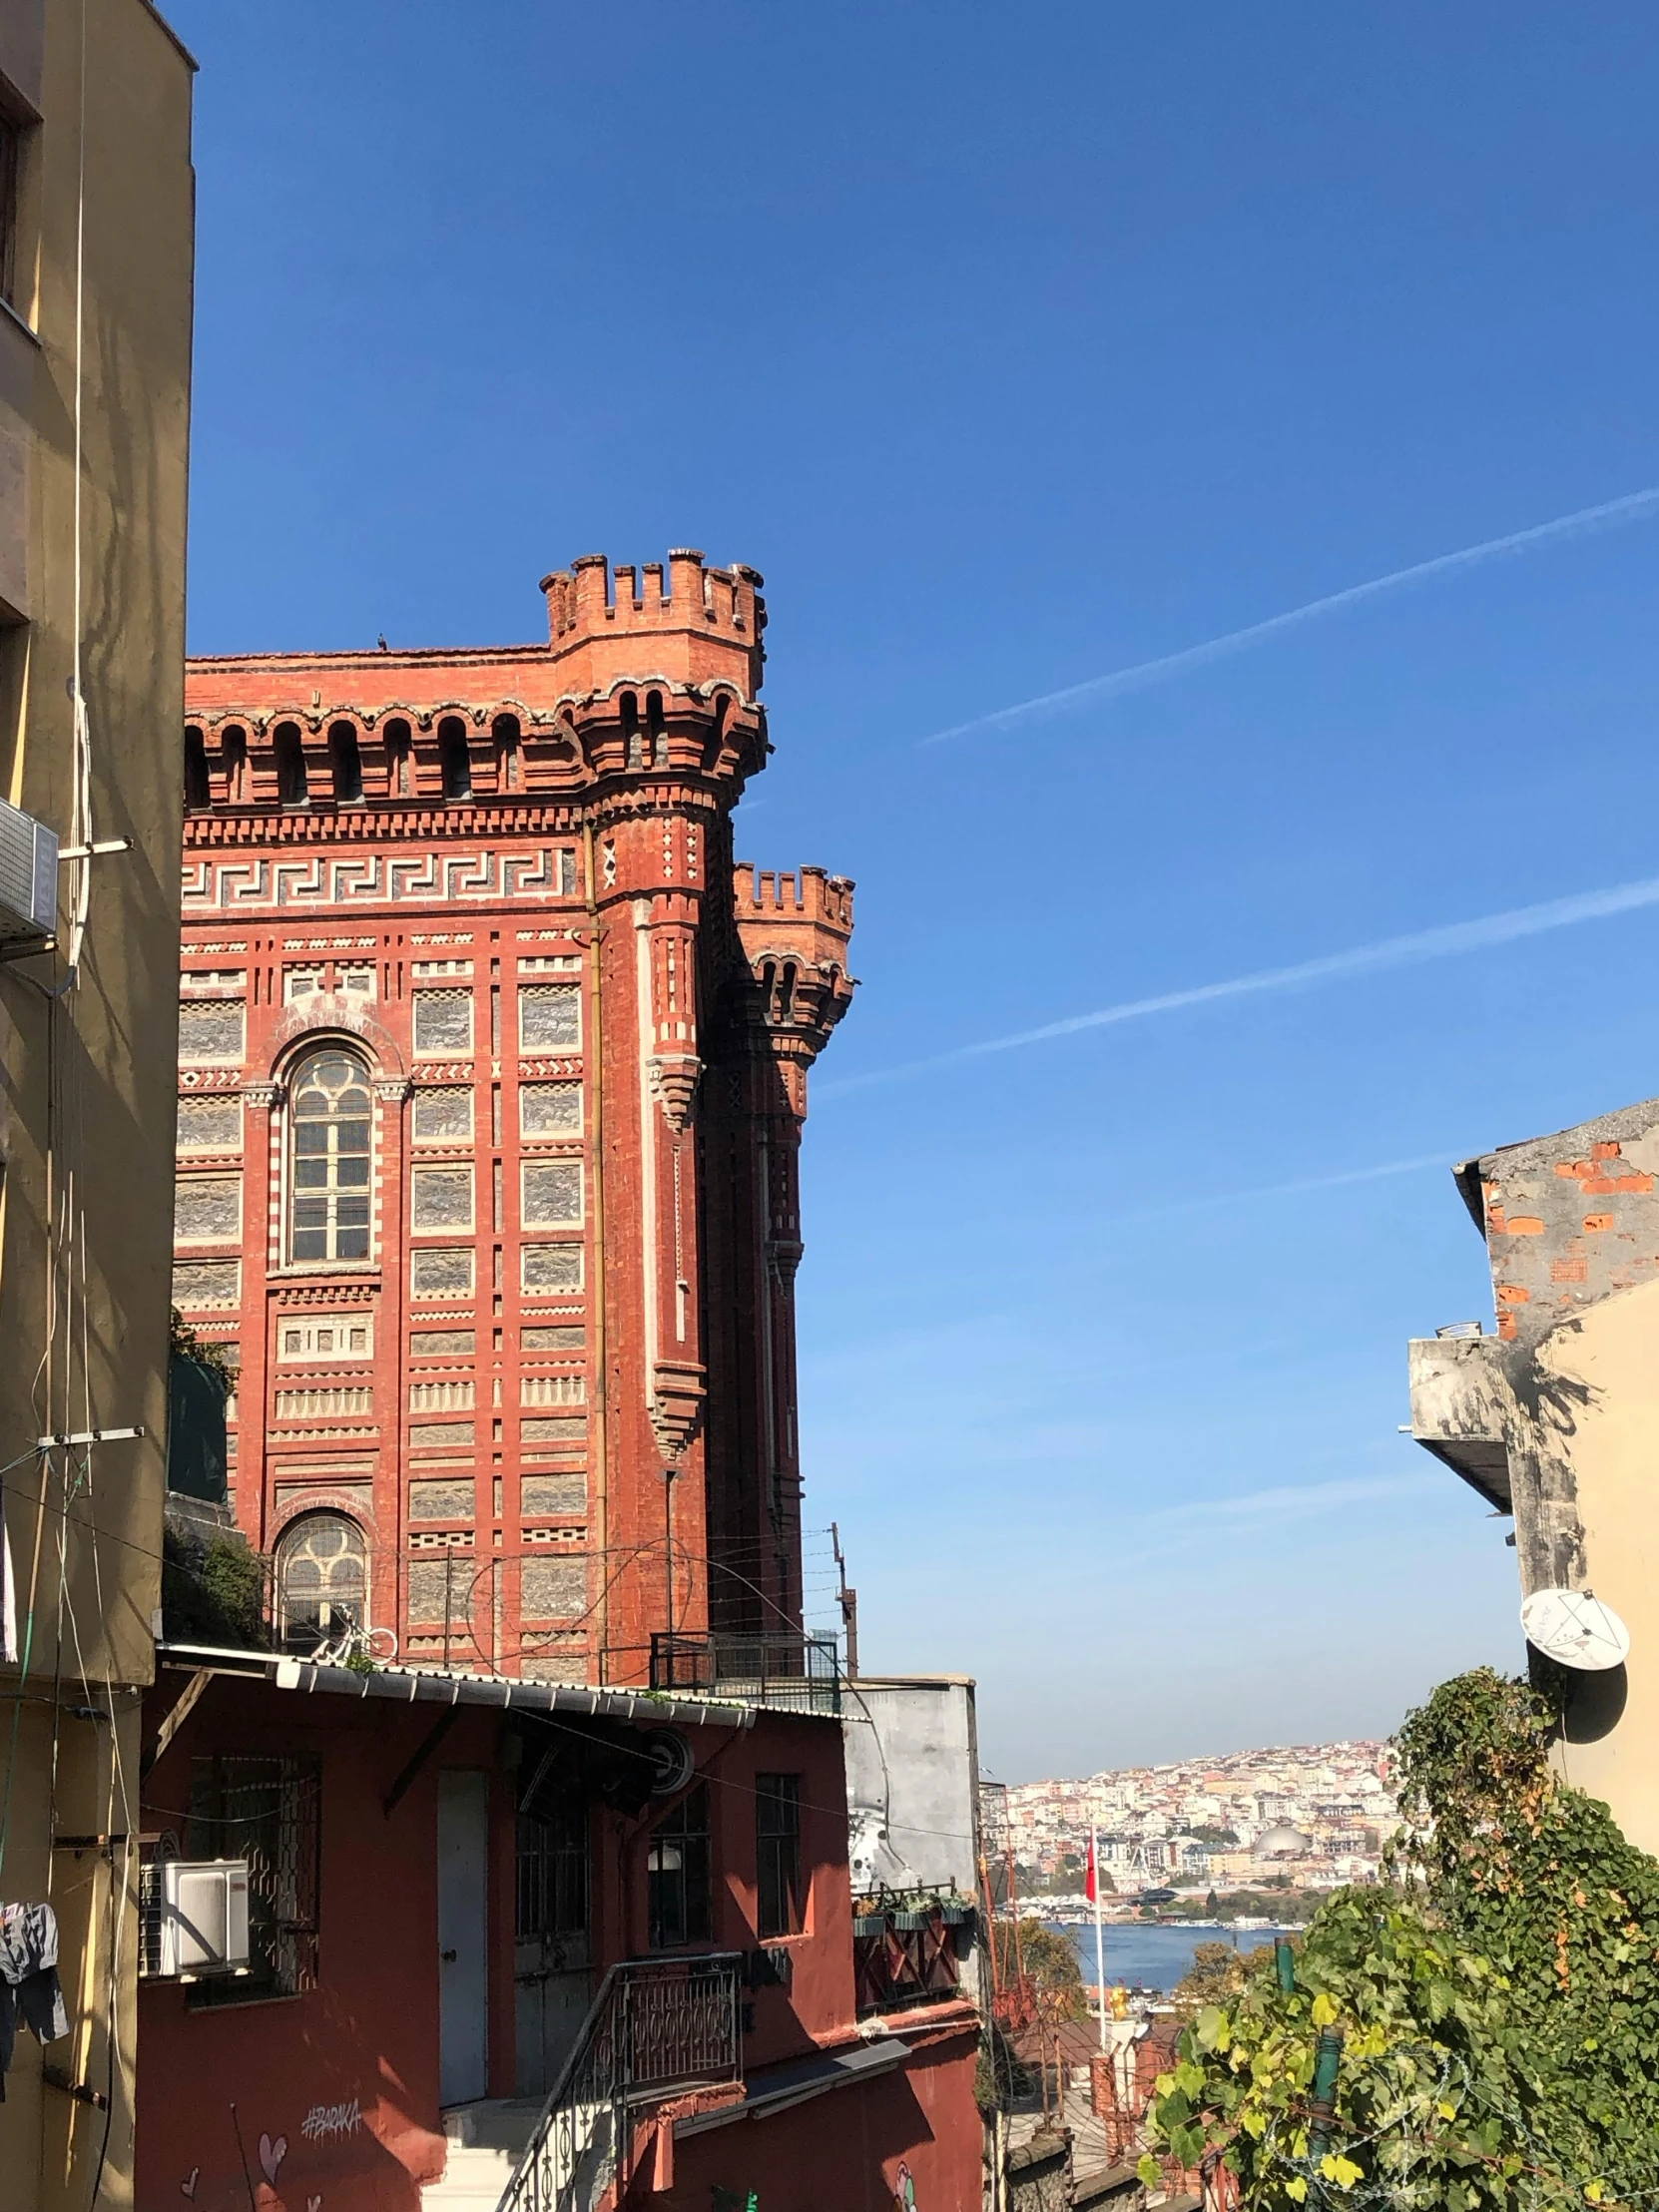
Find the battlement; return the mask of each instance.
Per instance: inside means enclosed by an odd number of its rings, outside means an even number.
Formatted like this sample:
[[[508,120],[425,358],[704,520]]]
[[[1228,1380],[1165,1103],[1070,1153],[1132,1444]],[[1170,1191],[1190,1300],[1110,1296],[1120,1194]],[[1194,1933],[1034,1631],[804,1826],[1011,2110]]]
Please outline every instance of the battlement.
[[[848,878],[830,875],[821,867],[806,865],[790,870],[758,870],[752,862],[734,862],[734,894],[737,917],[741,923],[759,922],[774,915],[794,922],[823,925],[845,938],[851,934],[853,882]]]
[[[587,555],[541,579],[548,609],[550,647],[557,662],[573,656],[578,669],[586,662],[586,689],[603,690],[620,678],[658,674],[683,683],[736,682],[747,700],[759,691],[765,654],[761,641],[767,619],[760,572],[739,563],[727,568],[707,567],[699,550],[673,549],[667,563],[621,564],[613,570],[604,554]]]

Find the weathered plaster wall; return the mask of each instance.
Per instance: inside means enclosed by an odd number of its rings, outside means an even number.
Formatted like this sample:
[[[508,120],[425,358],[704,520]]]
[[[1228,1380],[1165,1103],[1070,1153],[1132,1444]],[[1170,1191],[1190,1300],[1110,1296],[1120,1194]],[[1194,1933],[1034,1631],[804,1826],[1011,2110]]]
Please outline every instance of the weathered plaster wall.
[[[1555,1450],[1568,1462],[1582,1536],[1582,1585],[1612,1606],[1631,1634],[1630,1660],[1618,1673],[1582,1676],[1556,1757],[1567,1780],[1608,1804],[1631,1843],[1659,1854],[1659,1484],[1655,1478],[1655,1448],[1659,1433],[1659,1280],[1616,1295],[1559,1327],[1537,1347],[1536,1360],[1546,1400],[1564,1409],[1551,1431]]]
[[[115,1681],[116,1729],[22,1706],[0,1895],[43,1897],[52,1866],[72,2034],[50,2050],[52,2064],[116,2092],[100,2201],[120,2206],[131,2194],[135,1915],[118,1911],[115,1957],[106,1936],[122,1855],[50,1853],[54,1795],[60,1832],[125,1830],[119,1791],[111,1815],[111,1737],[135,1774],[138,1688],[152,1675],[151,1619],[159,1594],[165,1432],[181,794],[176,735],[183,709],[185,552],[194,240],[190,60],[145,0],[11,0],[0,22],[0,62],[16,106],[36,113],[21,149],[12,314],[0,315],[0,793],[69,840],[73,826],[73,677],[77,636],[88,717],[93,833],[133,846],[90,862],[90,911],[79,985],[64,992],[67,919],[84,863],[63,866],[57,953],[0,965],[0,1457],[9,1467],[3,1505],[26,1617],[33,1597],[32,1690],[53,1681]],[[105,2115],[42,2084],[40,2047],[21,2037],[0,2110],[0,2209],[88,2204]],[[44,1428],[144,1428],[145,1434],[97,1450],[67,1528],[67,1603],[58,1601],[54,1516],[40,1522],[32,1445]],[[77,353],[81,382],[80,606],[75,603]],[[84,214],[84,313],[77,345],[76,257]],[[73,1305],[68,1236],[48,1261],[73,1194]],[[122,2065],[108,2064],[112,1984]],[[37,1527],[47,1542],[35,1582]]]

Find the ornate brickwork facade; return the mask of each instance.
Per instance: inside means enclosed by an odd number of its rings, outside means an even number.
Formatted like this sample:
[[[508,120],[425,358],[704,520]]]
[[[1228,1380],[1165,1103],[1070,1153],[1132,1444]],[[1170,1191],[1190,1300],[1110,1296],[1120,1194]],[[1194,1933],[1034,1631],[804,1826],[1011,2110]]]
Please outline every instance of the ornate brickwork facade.
[[[592,557],[544,580],[551,634],[544,647],[198,660],[189,670],[176,1301],[193,1327],[239,1348],[235,1508],[252,1541],[277,1558],[279,1613],[295,1644],[360,1609],[411,1658],[575,1681],[644,1680],[653,1632],[799,1628],[801,1503],[793,1322],[806,1073],[850,999],[851,884],[816,869],[762,874],[732,860],[731,810],[766,758],[760,577],[680,551],[637,572]]]

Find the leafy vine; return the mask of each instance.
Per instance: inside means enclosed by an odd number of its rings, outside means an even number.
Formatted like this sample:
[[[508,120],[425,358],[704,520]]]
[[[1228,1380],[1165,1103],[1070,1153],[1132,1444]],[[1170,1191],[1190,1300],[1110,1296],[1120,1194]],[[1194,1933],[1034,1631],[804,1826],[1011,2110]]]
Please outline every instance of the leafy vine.
[[[1548,2212],[1568,2204],[1655,2205],[1659,2190],[1659,1863],[1627,1843],[1605,1806],[1562,1783],[1549,1761],[1556,1710],[1535,1688],[1482,1668],[1443,1685],[1405,1720],[1396,1739],[1401,1829],[1389,1849],[1383,1886],[1336,1893],[1315,1915],[1287,1990],[1264,1954],[1235,1998],[1204,2006],[1182,2035],[1175,2071],[1160,2078],[1151,2118],[1155,2149],[1187,2168],[1219,2155],[1236,2179],[1243,2212],[1290,2204],[1483,2212]],[[1321,2036],[1342,2050],[1328,2095],[1316,2095]],[[1152,2154],[1142,2165],[1149,2181],[1162,2170]]]

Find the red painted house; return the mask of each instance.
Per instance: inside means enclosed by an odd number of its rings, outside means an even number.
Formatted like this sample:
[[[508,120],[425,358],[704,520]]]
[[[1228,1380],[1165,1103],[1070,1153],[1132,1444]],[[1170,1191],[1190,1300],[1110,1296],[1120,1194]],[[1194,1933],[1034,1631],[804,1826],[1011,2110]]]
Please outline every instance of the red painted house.
[[[248,1860],[255,1898],[248,1973],[141,1983],[138,2212],[484,2212],[505,2199],[529,2212],[628,2204],[685,2212],[756,2199],[760,2212],[889,2212],[909,2184],[921,2212],[967,2212],[981,2202],[981,2127],[972,2096],[980,2017],[951,1969],[953,1931],[938,1917],[934,1986],[888,2008],[856,1993],[840,1721],[826,1714],[389,1669],[365,1676],[269,1654],[166,1650],[145,1725],[152,1758],[141,1813],[149,1852]],[[575,2069],[562,2103],[542,2114],[562,2069]]]

